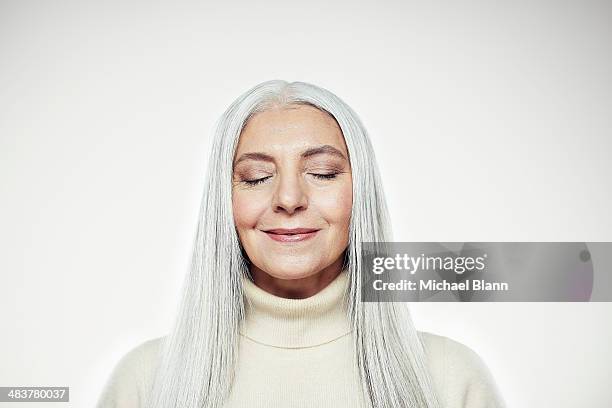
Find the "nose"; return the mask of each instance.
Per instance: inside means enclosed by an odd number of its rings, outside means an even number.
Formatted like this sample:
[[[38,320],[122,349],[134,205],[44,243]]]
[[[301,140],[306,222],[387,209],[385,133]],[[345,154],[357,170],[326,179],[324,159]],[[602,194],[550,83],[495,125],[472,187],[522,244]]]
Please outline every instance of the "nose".
[[[293,214],[294,212],[307,209],[308,201],[307,193],[304,187],[301,179],[298,174],[284,174],[280,174],[278,183],[276,186],[272,202],[272,207],[275,212],[286,212],[289,214]]]

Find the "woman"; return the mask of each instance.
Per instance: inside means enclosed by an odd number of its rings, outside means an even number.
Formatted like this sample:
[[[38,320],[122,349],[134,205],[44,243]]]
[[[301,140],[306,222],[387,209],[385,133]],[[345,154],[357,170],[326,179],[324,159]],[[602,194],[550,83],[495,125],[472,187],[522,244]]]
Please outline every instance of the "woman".
[[[194,247],[192,267],[187,278],[177,320],[170,335],[138,345],[119,362],[100,399],[98,408],[287,407],[347,407],[492,408],[504,406],[487,368],[472,350],[450,339],[414,330],[405,303],[361,303],[360,254],[362,242],[392,241],[387,209],[372,146],[365,130],[355,113],[334,94],[313,85],[299,82],[269,81],[256,86],[239,97],[222,116],[214,139]]]

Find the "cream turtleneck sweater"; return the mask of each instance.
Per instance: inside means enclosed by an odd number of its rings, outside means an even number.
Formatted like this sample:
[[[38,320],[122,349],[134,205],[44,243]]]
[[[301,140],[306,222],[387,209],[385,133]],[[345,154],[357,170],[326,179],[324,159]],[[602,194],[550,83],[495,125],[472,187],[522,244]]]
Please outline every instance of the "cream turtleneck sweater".
[[[362,406],[357,372],[353,365],[351,329],[347,316],[344,298],[349,282],[347,271],[343,271],[335,280],[315,295],[304,299],[289,299],[275,296],[261,289],[248,279],[243,279],[246,317],[240,328],[239,358],[233,387],[225,408],[310,408],[314,407],[355,408]],[[496,385],[489,371],[477,354],[466,346],[442,336],[418,332],[426,352],[426,358],[436,391],[444,408],[505,408]],[[97,408],[143,408],[145,394],[151,384],[164,337],[147,341],[128,352],[117,364],[99,399]]]

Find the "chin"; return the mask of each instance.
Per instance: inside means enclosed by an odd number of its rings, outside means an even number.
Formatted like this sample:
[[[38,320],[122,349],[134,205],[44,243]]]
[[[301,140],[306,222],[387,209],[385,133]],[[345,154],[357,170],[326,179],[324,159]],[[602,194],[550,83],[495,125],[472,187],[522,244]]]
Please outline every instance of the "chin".
[[[289,264],[285,266],[276,264],[278,265],[276,267],[265,272],[271,276],[278,279],[284,279],[288,280],[305,278],[316,274],[321,268],[314,266],[306,267],[308,266],[297,266],[294,264]]]

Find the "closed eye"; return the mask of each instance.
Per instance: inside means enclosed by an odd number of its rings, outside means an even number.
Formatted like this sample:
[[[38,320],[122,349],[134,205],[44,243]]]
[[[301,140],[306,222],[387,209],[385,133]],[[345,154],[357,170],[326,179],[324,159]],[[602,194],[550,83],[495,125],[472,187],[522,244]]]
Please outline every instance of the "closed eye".
[[[248,185],[257,185],[263,182],[273,176],[268,176],[259,179],[251,180],[244,180],[244,184],[245,183]]]
[[[338,174],[338,173],[325,174],[307,173],[317,178],[327,180],[335,178]]]
[[[337,174],[339,173],[322,174],[312,173],[307,173],[317,178],[323,180],[328,180],[336,178]],[[244,183],[250,186],[252,186],[260,184],[271,177],[273,176],[268,176],[262,178],[251,180],[244,180]]]

